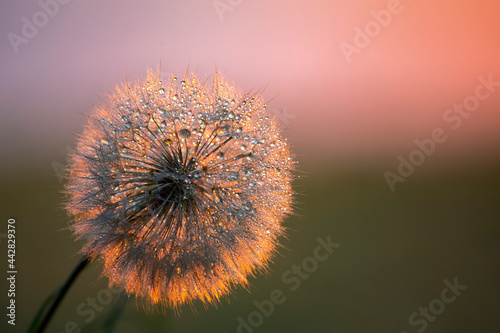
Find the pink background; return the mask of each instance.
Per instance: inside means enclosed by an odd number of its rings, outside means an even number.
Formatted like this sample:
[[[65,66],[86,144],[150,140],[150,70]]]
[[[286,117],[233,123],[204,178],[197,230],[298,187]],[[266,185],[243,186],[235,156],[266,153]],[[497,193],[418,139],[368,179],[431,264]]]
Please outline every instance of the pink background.
[[[162,64],[162,71],[183,74],[188,67],[202,76],[213,74],[215,67],[244,90],[266,87],[264,94],[271,110],[285,109],[289,115],[286,134],[296,145],[296,153],[308,160],[353,164],[380,163],[395,167],[398,154],[407,155],[415,148],[413,140],[428,138],[435,127],[444,127],[449,136],[432,157],[433,165],[489,163],[498,156],[500,145],[500,89],[454,132],[442,119],[445,110],[474,92],[479,76],[491,74],[500,82],[499,1],[400,1],[401,10],[377,36],[348,63],[339,46],[343,42],[353,44],[355,26],[362,28],[373,19],[369,11],[385,9],[390,1],[243,1],[219,18],[212,1],[74,1],[60,6],[56,15],[26,44],[21,44],[16,55],[6,35],[10,32],[20,34],[23,15],[29,19],[42,7],[35,1],[1,3],[0,82],[2,156],[10,156],[2,162],[12,165],[40,159],[60,159],[67,144],[73,144],[74,132],[80,132],[84,116],[103,94],[128,77],[133,79],[145,74],[145,67]]]

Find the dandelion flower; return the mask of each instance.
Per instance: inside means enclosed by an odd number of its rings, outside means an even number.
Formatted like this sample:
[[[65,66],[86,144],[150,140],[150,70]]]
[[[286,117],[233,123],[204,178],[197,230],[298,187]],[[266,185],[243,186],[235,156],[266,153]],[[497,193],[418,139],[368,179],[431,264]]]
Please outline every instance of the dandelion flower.
[[[127,293],[142,297],[151,303],[174,307],[199,299],[205,303],[214,303],[238,284],[247,285],[247,276],[266,268],[278,244],[278,237],[284,233],[283,220],[291,211],[293,191],[291,187],[293,164],[287,143],[280,133],[277,117],[268,117],[262,96],[245,94],[216,74],[211,87],[201,83],[194,74],[188,74],[180,81],[172,75],[164,82],[150,71],[146,79],[132,85],[125,83],[103,101],[102,105],[94,109],[71,157],[66,188],[68,199],[66,207],[76,220],[71,225],[78,239],[86,240],[82,252],[93,259],[101,258],[104,264],[103,274],[109,278],[109,284],[122,286]]]

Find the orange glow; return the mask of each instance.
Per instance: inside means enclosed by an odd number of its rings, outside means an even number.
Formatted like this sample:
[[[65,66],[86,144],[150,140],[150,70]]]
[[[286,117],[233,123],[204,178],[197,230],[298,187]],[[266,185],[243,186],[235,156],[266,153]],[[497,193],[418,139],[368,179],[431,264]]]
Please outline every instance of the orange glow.
[[[122,285],[128,293],[144,297],[154,304],[158,303],[173,307],[198,299],[206,303],[214,303],[229,292],[233,285],[247,285],[247,275],[264,268],[276,249],[278,237],[284,233],[282,221],[291,211],[293,193],[291,186],[293,164],[286,140],[280,136],[277,117],[269,117],[261,96],[257,94],[243,94],[216,74],[211,87],[204,86],[194,75],[186,76],[180,81],[172,75],[166,83],[151,73],[146,79],[132,87],[128,83],[119,88],[92,114],[72,158],[69,181],[66,189],[69,200],[66,208],[75,216],[74,231],[77,236],[86,240],[83,252],[104,260],[104,273],[112,285]]]

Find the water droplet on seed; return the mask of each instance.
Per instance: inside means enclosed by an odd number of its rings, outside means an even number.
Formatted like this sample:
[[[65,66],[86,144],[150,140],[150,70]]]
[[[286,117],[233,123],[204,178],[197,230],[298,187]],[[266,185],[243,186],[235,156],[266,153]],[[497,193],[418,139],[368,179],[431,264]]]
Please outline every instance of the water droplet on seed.
[[[180,136],[184,138],[189,138],[191,136],[191,132],[187,129],[181,129],[179,132]]]
[[[229,129],[230,131],[230,126],[226,125],[221,127],[220,127],[218,131],[218,136],[229,136],[230,134]]]
[[[231,172],[228,177],[229,182],[230,181],[234,181],[238,180],[239,176],[239,174],[236,170],[235,172]]]

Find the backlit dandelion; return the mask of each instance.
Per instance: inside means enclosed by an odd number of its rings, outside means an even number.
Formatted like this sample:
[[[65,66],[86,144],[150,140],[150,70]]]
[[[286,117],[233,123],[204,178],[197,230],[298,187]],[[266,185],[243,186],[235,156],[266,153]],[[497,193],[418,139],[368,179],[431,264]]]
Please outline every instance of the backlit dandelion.
[[[165,82],[151,72],[145,81],[121,86],[93,111],[72,155],[66,192],[68,196],[67,209],[76,217],[72,227],[78,238],[86,240],[83,252],[93,258],[101,257],[104,263],[104,272],[111,284],[123,286],[127,293],[144,297],[154,303],[175,307],[195,299],[210,303],[227,294],[233,285],[246,284],[248,275],[266,267],[276,248],[278,237],[283,234],[282,220],[291,212],[292,192],[291,184],[293,164],[286,140],[280,135],[277,117],[268,117],[262,96],[241,93],[217,74],[210,86],[203,84],[193,75],[186,75],[181,81],[172,76]]]

